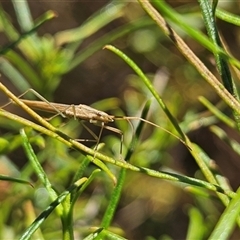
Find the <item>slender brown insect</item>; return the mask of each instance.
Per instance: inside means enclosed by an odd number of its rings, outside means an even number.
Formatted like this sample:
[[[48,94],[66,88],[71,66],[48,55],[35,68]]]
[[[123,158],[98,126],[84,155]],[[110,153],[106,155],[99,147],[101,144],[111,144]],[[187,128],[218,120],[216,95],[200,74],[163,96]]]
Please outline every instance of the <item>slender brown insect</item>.
[[[21,99],[21,101],[31,108],[42,111],[46,112],[53,113],[60,115],[63,117],[72,118],[80,120],[85,120],[90,122],[91,123],[107,123],[114,122],[115,117],[106,113],[102,111],[97,110],[89,106],[83,104],[75,105],[62,104],[58,103],[49,102],[37,101]]]
[[[121,136],[121,140],[120,155],[122,152],[122,147],[123,135],[122,131],[116,128],[110,126],[104,125],[111,122],[114,122],[115,118],[115,117],[104,112],[83,104],[75,105],[71,105],[56,103],[40,101],[36,101],[21,99],[21,101],[31,108],[37,110],[56,114],[52,117],[50,119],[57,116],[57,115],[61,115],[62,117],[70,119],[73,118],[76,120],[83,120],[88,121],[96,125],[100,125],[101,129],[99,135],[97,136],[84,124],[82,123],[83,125],[91,135],[95,138],[96,146],[96,148],[98,144],[102,134],[103,128],[104,128],[117,133]],[[92,141],[90,140],[83,140],[86,141]]]
[[[98,137],[88,128],[84,125],[87,129],[94,137],[98,145],[102,132],[103,128],[104,128],[117,133],[121,136],[121,140],[120,155],[122,152],[122,147],[123,135],[122,131],[116,128],[106,125],[117,120],[126,120],[130,123],[132,128],[133,128],[132,124],[131,124],[130,120],[137,120],[145,122],[151,125],[161,129],[177,138],[185,145],[187,144],[184,141],[174,134],[162,127],[145,119],[139,117],[119,116],[110,115],[102,111],[100,111],[89,106],[82,104],[77,105],[69,104],[53,103],[48,101],[42,96],[33,89],[30,89],[23,93],[20,97],[30,91],[35,94],[38,98],[43,101],[35,101],[31,100],[19,99],[23,102],[28,106],[33,109],[56,114],[52,118],[60,115],[64,118],[73,118],[77,120],[84,120],[97,125],[101,125],[101,130]]]

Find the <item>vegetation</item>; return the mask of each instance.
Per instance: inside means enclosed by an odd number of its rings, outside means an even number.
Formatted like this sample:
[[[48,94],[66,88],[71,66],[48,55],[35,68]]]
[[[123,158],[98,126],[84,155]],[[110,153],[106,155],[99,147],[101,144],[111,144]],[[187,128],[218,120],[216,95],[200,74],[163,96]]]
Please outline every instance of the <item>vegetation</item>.
[[[239,62],[236,57],[238,53],[223,31],[236,33],[240,22],[239,17],[233,14],[236,3],[229,4],[228,12],[216,1],[199,0],[196,4],[188,3],[173,7],[165,2],[140,0],[136,3],[112,1],[101,7],[95,6],[94,13],[77,27],[50,33],[44,29],[52,22],[65,21],[64,17],[52,10],[45,12],[39,17],[31,17],[34,6],[26,1],[12,1],[17,25],[6,4],[0,5],[0,30],[7,41],[2,43],[0,69],[1,73],[0,88],[2,105],[12,101],[0,109],[1,197],[0,239],[184,239],[222,239],[239,238],[239,224],[240,198],[238,174],[239,149],[238,134],[240,127],[240,106],[238,94]],[[33,88],[49,101],[70,104],[84,103],[116,117],[115,123],[96,126],[90,122],[81,123],[75,119],[66,120],[59,114],[47,121],[48,116],[31,109],[22,102],[18,96]],[[89,3],[71,3],[79,17],[89,7]],[[34,95],[28,92],[20,98],[36,99]],[[134,118],[124,119],[119,116],[129,116]]]

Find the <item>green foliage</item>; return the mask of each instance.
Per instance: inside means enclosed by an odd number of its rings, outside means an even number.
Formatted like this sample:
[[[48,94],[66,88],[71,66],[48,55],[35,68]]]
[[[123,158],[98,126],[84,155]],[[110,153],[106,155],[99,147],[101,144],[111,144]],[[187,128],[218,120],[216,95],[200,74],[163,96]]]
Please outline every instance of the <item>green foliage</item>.
[[[230,157],[234,153],[239,157],[239,144],[228,131],[229,128],[238,136],[240,107],[235,79],[238,73],[232,74],[231,68],[239,68],[240,62],[230,54],[221,39],[216,19],[221,19],[239,27],[239,17],[221,9],[215,0],[211,6],[207,0],[199,0],[199,4],[175,8],[162,1],[156,1],[152,4],[145,0],[134,3],[111,1],[100,9],[79,26],[52,34],[46,33],[41,36],[39,31],[53,20],[58,21],[56,12],[50,10],[33,20],[28,2],[12,0],[19,29],[18,31],[4,6],[0,6],[0,30],[9,41],[0,50],[0,69],[2,76],[0,87],[1,96],[10,98],[11,102],[0,109],[0,125],[2,133],[0,140],[1,164],[0,180],[1,196],[0,239],[57,239],[161,239],[229,239],[240,224],[239,190],[235,191],[220,165],[202,145],[191,138],[191,133],[198,130],[198,136],[203,136],[204,126],[228,149]],[[116,116],[114,123],[107,124],[98,123],[95,130],[90,122],[86,124],[91,133],[89,139],[77,139],[85,134],[84,128],[75,118],[66,122],[61,116],[57,116],[49,121],[23,103],[10,89],[13,85],[20,95],[31,87],[52,102],[65,75],[84,64],[95,65],[90,59],[99,54],[106,54],[105,65],[113,68],[116,75],[120,74],[120,63],[129,71],[116,86],[123,90],[120,98],[110,95],[100,101],[93,103],[92,107]],[[12,114],[13,102],[29,115],[31,120],[21,113]],[[191,154],[191,158],[186,164],[196,164],[197,168],[190,169],[181,163]],[[173,217],[180,208],[185,217],[183,221]],[[205,141],[210,148],[214,148],[214,142],[205,137]],[[216,67],[210,65],[208,58],[215,58]],[[228,159],[224,159],[224,170],[228,170]],[[97,80],[100,74],[91,69],[93,75]],[[70,87],[63,93],[70,96]],[[33,98],[33,95],[27,94],[22,98]],[[224,147],[219,147],[220,156],[224,151]],[[97,139],[97,144],[91,142],[93,136]],[[206,26],[208,37],[203,33]],[[114,30],[107,30],[110,25]],[[101,129],[105,133],[100,136]],[[178,53],[172,43],[178,48]],[[238,187],[239,183],[232,183]]]

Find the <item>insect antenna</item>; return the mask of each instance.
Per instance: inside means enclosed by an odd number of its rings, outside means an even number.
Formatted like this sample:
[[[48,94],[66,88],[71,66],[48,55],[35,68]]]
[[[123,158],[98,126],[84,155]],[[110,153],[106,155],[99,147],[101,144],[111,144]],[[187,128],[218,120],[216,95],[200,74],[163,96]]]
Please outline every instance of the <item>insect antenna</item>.
[[[140,117],[124,116],[115,116],[114,119],[117,120],[127,120],[130,124],[132,128],[133,129],[134,129],[132,124],[130,120],[137,120],[141,121],[158,128],[164,131],[173,136],[179,140],[181,142],[188,148],[189,148],[189,147],[184,140],[183,140],[178,136],[166,129],[152,122]]]

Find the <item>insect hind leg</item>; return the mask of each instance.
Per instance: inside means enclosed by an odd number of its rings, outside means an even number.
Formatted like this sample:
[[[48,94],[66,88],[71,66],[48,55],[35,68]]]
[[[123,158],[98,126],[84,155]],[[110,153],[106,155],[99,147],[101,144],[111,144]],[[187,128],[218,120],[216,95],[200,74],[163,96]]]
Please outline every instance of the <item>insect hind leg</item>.
[[[94,142],[97,144],[94,147],[94,149],[95,153],[93,157],[95,158],[96,152],[98,148],[98,146],[100,142],[101,136],[103,131],[104,125],[104,123],[102,122],[100,127],[100,131],[98,135],[98,136],[85,124],[81,121],[82,126],[87,130],[94,139],[75,139],[76,141],[87,142]],[[100,125],[95,125],[98,126]]]
[[[85,124],[81,121],[80,120],[81,125],[87,130],[94,139],[75,139],[75,140],[83,142],[83,141],[86,142],[94,142],[99,143],[99,136],[98,136]]]
[[[94,140],[90,140],[86,139],[87,140],[81,139],[76,139],[79,141],[87,141],[96,142],[96,144],[94,148],[94,150],[97,150],[103,131],[103,129],[107,129],[108,130],[116,133],[120,135],[121,142],[120,145],[120,155],[122,160],[123,141],[124,137],[124,136],[122,131],[117,128],[106,125],[105,124],[104,122],[98,123],[94,123],[94,125],[100,127],[100,131],[98,135],[98,136],[87,126],[82,122],[81,123],[88,132],[93,136]]]
[[[121,142],[120,145],[120,159],[123,159],[122,155],[123,147],[123,143],[124,137],[123,133],[120,129],[113,127],[105,125],[103,125],[102,128],[103,128],[116,133],[120,135]]]

